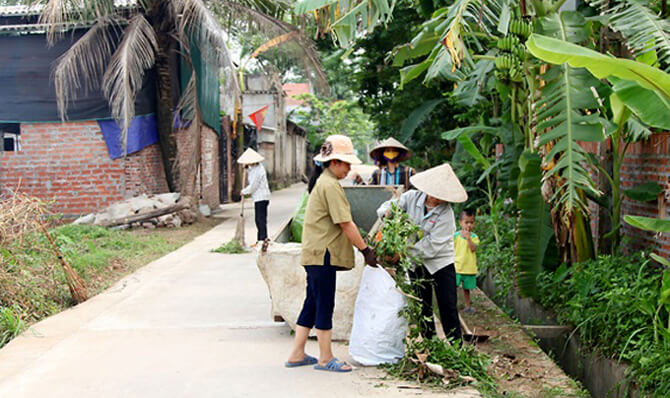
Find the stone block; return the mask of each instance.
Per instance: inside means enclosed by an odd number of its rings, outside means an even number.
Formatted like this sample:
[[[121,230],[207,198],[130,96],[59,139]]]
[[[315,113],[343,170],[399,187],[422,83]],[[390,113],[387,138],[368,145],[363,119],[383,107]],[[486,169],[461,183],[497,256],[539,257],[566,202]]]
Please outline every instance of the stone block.
[[[257,265],[268,287],[272,303],[272,309],[271,318],[281,316],[291,328],[295,329],[297,319],[306,295],[306,274],[304,269],[300,264],[301,245],[297,243],[279,243],[271,242],[266,252],[261,252],[259,247],[256,252],[257,258]],[[348,340],[352,327],[354,306],[357,296],[364,267],[364,260],[361,254],[356,250],[356,265],[354,270],[337,272],[337,283],[334,313],[333,317],[333,340]]]

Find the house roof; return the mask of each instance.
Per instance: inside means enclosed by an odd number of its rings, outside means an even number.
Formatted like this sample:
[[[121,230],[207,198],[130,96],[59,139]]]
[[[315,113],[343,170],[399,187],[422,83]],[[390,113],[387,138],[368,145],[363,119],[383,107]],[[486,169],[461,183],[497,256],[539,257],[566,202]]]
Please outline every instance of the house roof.
[[[301,94],[307,94],[311,93],[310,84],[308,83],[284,83],[282,87],[287,97],[285,101],[286,106],[295,106],[302,105],[303,101],[292,98]]]
[[[31,5],[22,5],[0,6],[0,34],[29,33],[45,33],[47,26],[44,24],[37,23],[37,18],[44,9],[44,4],[35,4]],[[138,0],[114,0],[115,8],[119,10],[136,8],[138,5]],[[91,26],[94,21],[88,22],[66,23],[61,25],[61,30],[65,31],[80,28],[86,28]]]

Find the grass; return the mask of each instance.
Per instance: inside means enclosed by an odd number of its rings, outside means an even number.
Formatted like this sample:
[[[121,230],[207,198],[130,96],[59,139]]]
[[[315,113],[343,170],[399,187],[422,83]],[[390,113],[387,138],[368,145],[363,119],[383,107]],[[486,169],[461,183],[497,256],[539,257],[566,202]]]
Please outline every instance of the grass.
[[[174,250],[213,227],[219,221],[207,219],[179,229],[160,229],[152,230],[138,229],[121,231],[86,225],[66,225],[54,228],[50,232],[66,259],[85,282],[90,297],[97,294],[136,269]],[[14,244],[0,249],[0,348],[29,325],[65,309],[73,305],[61,266],[43,235],[36,234],[27,237],[23,245]]]
[[[226,243],[211,251],[216,253],[231,254],[240,254],[248,252],[243,245],[234,239]]]

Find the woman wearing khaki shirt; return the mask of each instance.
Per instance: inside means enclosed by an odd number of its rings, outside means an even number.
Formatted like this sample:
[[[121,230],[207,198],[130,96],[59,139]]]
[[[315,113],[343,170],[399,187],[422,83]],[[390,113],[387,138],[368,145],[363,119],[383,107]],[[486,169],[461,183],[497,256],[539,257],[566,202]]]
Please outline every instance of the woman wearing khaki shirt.
[[[307,275],[307,289],[305,301],[297,323],[293,348],[285,367],[315,365],[315,369],[338,372],[349,372],[353,368],[344,362],[340,362],[333,355],[331,346],[332,328],[332,318],[334,306],[337,270],[347,270],[354,267],[354,255],[352,244],[362,252],[368,265],[377,266],[374,251],[365,243],[352,219],[350,208],[343,189],[338,181],[348,175],[351,164],[358,164],[362,162],[355,156],[352,142],[347,136],[333,135],[328,137],[319,154],[314,158],[315,162],[319,162],[308,187],[309,195],[303,230],[301,263],[305,268]],[[320,350],[318,359],[305,354],[305,346],[310,330],[315,327]]]

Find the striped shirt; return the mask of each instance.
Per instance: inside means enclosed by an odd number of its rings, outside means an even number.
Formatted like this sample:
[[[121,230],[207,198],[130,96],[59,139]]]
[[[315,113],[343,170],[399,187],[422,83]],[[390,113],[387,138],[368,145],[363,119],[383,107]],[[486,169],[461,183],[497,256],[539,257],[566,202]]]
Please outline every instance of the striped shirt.
[[[249,185],[240,192],[244,195],[251,195],[254,202],[256,202],[270,199],[270,191],[268,183],[266,171],[262,165],[259,163],[248,168],[248,177]]]

